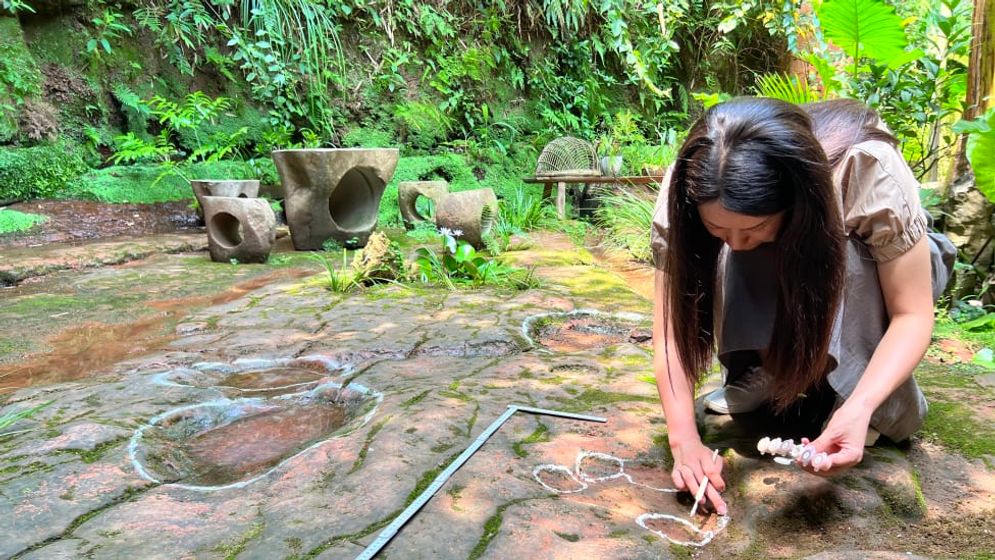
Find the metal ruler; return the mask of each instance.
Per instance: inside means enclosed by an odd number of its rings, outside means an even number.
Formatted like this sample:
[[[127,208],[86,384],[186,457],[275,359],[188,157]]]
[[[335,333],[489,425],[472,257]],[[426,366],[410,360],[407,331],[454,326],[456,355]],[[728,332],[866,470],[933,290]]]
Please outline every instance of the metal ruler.
[[[472,444],[468,447],[396,518],[392,521],[360,555],[355,560],[371,560],[399,531],[441,488],[456,471],[512,416],[517,412],[526,412],[532,414],[554,416],[571,419],[603,423],[607,420],[601,417],[523,406],[513,404],[508,406],[506,411],[480,434]]]

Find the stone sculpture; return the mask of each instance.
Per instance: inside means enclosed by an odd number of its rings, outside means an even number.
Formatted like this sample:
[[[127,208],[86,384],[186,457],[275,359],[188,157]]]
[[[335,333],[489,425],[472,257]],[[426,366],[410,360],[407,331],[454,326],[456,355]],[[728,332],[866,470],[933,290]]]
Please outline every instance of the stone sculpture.
[[[463,232],[459,237],[479,249],[483,244],[483,238],[490,230],[497,219],[499,210],[497,199],[493,191],[488,188],[451,193],[442,199],[436,210],[436,223],[438,227]]]
[[[429,219],[417,212],[416,203],[419,196],[423,196],[431,200],[437,209],[443,198],[449,194],[449,187],[447,181],[412,181],[408,182],[400,182],[398,186],[398,202],[403,223],[407,229],[413,229],[416,225],[427,222]]]
[[[274,151],[272,155],[280,176],[284,191],[284,206],[294,246],[298,250],[319,250],[328,238],[353,247],[364,247],[377,222],[378,212],[383,193],[395,170],[399,155],[398,149],[295,149]]]
[[[268,258],[274,242],[276,221],[274,212],[266,200],[257,198],[243,198],[206,196],[202,198],[208,237],[208,247],[212,260],[218,262],[229,262],[234,259],[241,263],[264,263]]]
[[[203,205],[202,198],[206,196],[246,198],[255,198],[259,197],[260,182],[256,180],[221,180],[205,179],[203,180],[190,180],[191,188],[198,203],[198,216],[203,220]]]

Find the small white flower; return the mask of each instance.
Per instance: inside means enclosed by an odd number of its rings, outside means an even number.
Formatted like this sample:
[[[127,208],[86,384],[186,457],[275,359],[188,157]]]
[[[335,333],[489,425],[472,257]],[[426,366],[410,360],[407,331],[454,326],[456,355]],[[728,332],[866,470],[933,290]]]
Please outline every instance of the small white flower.
[[[452,231],[452,236],[457,238],[462,236],[463,234],[462,230],[458,229],[456,229]]]
[[[453,231],[446,227],[441,227],[439,230],[439,234],[445,236],[451,236],[453,235]]]

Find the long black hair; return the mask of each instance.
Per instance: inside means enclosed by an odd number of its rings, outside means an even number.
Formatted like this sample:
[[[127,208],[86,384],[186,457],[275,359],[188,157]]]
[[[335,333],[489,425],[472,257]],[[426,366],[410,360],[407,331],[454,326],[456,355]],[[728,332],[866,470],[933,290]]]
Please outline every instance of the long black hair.
[[[839,139],[850,133],[850,142],[830,141],[837,162],[854,142],[864,139],[864,120],[854,129],[845,114],[836,121],[811,115],[839,115],[831,106],[805,109],[785,102],[766,98],[739,98],[711,107],[694,125],[678,153],[669,188],[669,227],[666,265],[669,299],[665,303],[681,363],[692,386],[710,366],[715,340],[713,311],[718,260],[722,241],[708,233],[698,213],[698,206],[716,199],[729,211],[752,216],[765,216],[784,212],[775,247],[776,263],[779,281],[774,330],[763,366],[775,378],[773,403],[782,410],[825,377],[829,366],[828,346],[845,279],[845,238],[839,203],[832,181],[832,164],[816,134],[832,132]]]

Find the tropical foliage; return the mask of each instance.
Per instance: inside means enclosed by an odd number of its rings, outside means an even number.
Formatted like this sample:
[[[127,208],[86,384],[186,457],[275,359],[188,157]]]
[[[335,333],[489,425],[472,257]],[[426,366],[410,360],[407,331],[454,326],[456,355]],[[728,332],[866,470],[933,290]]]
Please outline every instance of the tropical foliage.
[[[968,133],[967,156],[975,175],[976,186],[986,197],[990,201],[995,203],[995,108],[991,108],[983,115],[972,121],[961,121],[953,128],[957,132]]]

